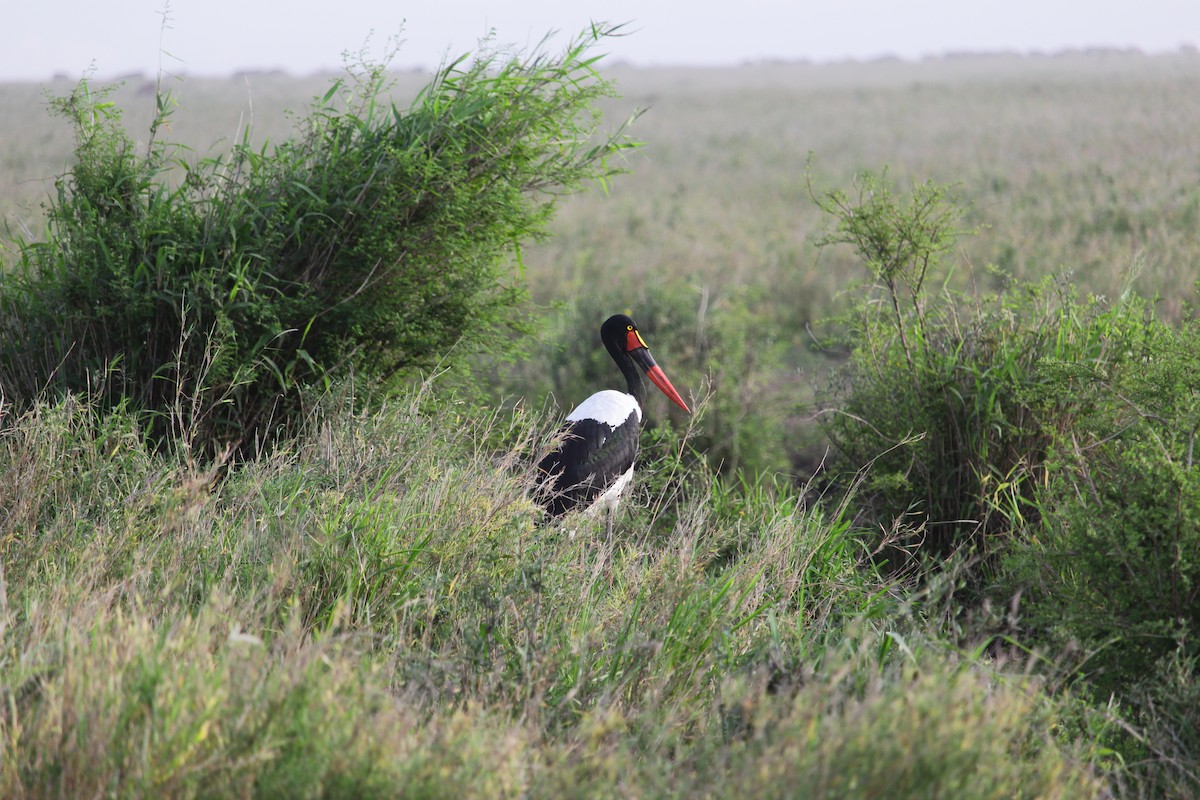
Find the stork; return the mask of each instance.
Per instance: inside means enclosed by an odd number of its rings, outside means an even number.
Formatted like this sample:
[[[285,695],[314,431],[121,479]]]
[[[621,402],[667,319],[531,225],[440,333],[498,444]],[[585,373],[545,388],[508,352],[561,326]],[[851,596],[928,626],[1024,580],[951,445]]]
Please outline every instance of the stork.
[[[605,321],[600,330],[601,339],[626,380],[627,392],[606,389],[593,394],[569,413],[564,424],[562,445],[539,461],[537,475],[540,485],[538,499],[552,517],[557,517],[573,510],[585,508],[590,512],[603,508],[607,510],[607,531],[611,538],[613,515],[621,495],[632,480],[634,463],[638,450],[645,394],[642,372],[673,402],[687,412],[691,411],[653,358],[634,321],[626,315],[618,314]]]

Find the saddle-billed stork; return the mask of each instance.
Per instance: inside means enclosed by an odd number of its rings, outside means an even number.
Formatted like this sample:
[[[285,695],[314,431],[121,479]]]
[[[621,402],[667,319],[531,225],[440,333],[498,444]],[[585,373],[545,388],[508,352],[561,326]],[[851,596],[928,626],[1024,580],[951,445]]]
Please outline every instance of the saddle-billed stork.
[[[629,316],[619,314],[611,317],[601,325],[600,337],[626,380],[627,392],[603,390],[591,395],[566,416],[562,444],[538,463],[538,500],[552,516],[557,517],[576,509],[608,509],[607,529],[611,538],[612,517],[621,495],[632,480],[634,463],[638,450],[645,394],[642,372],[671,400],[686,412],[690,410],[652,356],[635,323]]]

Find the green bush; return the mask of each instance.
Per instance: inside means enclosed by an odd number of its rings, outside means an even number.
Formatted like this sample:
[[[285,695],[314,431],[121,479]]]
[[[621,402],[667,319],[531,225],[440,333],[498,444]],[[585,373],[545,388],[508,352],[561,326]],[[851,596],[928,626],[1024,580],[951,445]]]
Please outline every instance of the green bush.
[[[345,375],[387,390],[436,365],[455,364],[474,352],[513,353],[517,339],[502,333],[525,330],[524,290],[510,264],[523,242],[541,235],[560,195],[613,173],[607,158],[629,144],[622,131],[598,137],[597,100],[612,94],[612,84],[597,75],[589,49],[612,30],[595,26],[555,59],[538,52],[524,59],[489,53],[444,67],[406,110],[390,105],[385,68],[367,65],[316,102],[297,138],[270,150],[253,151],[246,139],[227,156],[190,163],[163,138],[172,104],[161,92],[147,146],[140,148],[121,126],[119,112],[85,83],[53,105],[76,130],[76,157],[48,210],[49,237],[21,244],[18,262],[0,275],[0,395],[24,408],[42,393],[89,392],[106,409],[122,405],[152,414],[156,433],[185,433],[210,451],[226,443],[251,445],[294,427],[306,393]]]
[[[1186,796],[1196,793],[1196,754],[1189,700],[1195,696],[1196,635],[1200,620],[1200,488],[1194,444],[1200,428],[1200,325],[1173,330],[1158,319],[1146,301],[1130,292],[1112,303],[1100,298],[1079,299],[1065,284],[1007,285],[994,297],[933,296],[925,290],[953,233],[953,212],[943,206],[944,189],[917,185],[908,198],[898,198],[884,178],[863,176],[856,199],[834,191],[820,201],[838,220],[829,242],[849,242],[871,271],[871,291],[848,319],[853,354],[834,389],[826,425],[844,475],[862,478],[868,513],[886,530],[899,517],[916,531],[899,545],[941,562],[962,550],[974,556],[964,575],[968,602],[983,595],[1009,609],[1004,628],[1025,646],[1050,654],[1056,681],[1065,674],[1104,707],[1106,747],[1122,762],[1133,793],[1159,788]],[[959,592],[952,615],[964,623],[977,612],[961,613],[964,592]],[[984,623],[971,633],[986,638],[997,632]]]
[[[1027,641],[1059,656],[1086,693],[1121,717],[1126,733],[1114,746],[1124,757],[1132,784],[1142,796],[1195,796],[1200,790],[1200,743],[1197,739],[1197,632],[1200,628],[1200,481],[1195,469],[1195,439],[1200,427],[1200,325],[1174,329],[1151,318],[1137,347],[1127,349],[1121,361],[1104,369],[1069,363],[1046,363],[1049,393],[1074,400],[1076,411],[1071,428],[1057,436],[1047,461],[1047,481],[1038,493],[1039,523],[1006,554],[995,594],[1021,596],[1021,621]]]
[[[995,544],[1036,519],[1035,487],[1046,478],[1045,459],[1056,434],[1068,429],[1080,409],[1070,394],[1060,392],[1043,366],[1046,362],[1076,364],[1091,371],[1128,358],[1144,335],[1144,306],[1135,298],[1112,307],[1099,300],[1080,301],[1064,286],[1050,280],[1038,286],[1011,285],[992,297],[962,297],[945,290],[932,294],[927,287],[947,279],[940,262],[957,235],[957,213],[946,199],[946,188],[931,184],[916,185],[908,197],[898,197],[886,176],[862,175],[855,198],[836,190],[816,199],[836,220],[836,227],[823,244],[850,243],[870,272],[871,281],[859,305],[844,319],[853,351],[830,385],[823,424],[836,450],[836,467],[847,481],[864,469],[866,510],[886,530],[899,520],[916,533],[902,546],[941,558],[963,550],[988,555]]]
[[[1014,552],[1008,562],[1018,588],[1026,589],[1025,612],[1028,623],[1081,646],[1087,657],[1082,669],[1103,696],[1124,689],[1154,671],[1156,664],[1174,653],[1195,660],[1200,619],[1200,475],[1196,470],[1195,442],[1200,428],[1200,325],[1173,330],[1161,323],[1151,323],[1140,349],[1127,355],[1124,368],[1082,370],[1072,365],[1047,364],[1052,393],[1076,397],[1079,411],[1071,429],[1056,440],[1046,488],[1040,495],[1041,521],[1034,538]]]

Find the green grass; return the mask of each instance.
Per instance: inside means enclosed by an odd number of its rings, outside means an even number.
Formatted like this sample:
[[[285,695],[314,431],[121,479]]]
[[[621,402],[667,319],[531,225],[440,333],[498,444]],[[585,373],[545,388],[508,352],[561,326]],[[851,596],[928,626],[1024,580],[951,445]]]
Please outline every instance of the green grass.
[[[816,248],[832,224],[809,194],[807,163],[818,186],[849,187],[861,170],[888,167],[901,192],[928,179],[947,184],[973,235],[957,241],[933,290],[983,296],[1013,282],[1057,275],[1081,295],[1161,294],[1156,320],[1178,321],[1195,295],[1199,199],[1197,55],[1153,57],[1107,54],[822,66],[766,64],[726,70],[605,70],[627,97],[604,106],[613,122],[649,105],[632,132],[645,142],[607,189],[563,199],[547,240],[524,248],[520,265],[542,322],[534,358],[511,365],[478,364],[471,387],[455,372],[364,412],[351,391],[325,399],[292,439],[270,453],[201,461],[156,446],[135,418],[75,395],[17,413],[0,403],[0,796],[224,797],[229,796],[1028,797],[1181,796],[1196,792],[1195,657],[1186,637],[1139,682],[1097,698],[1076,642],[1029,628],[1016,592],[966,582],[958,559],[919,587],[879,574],[879,547],[904,528],[870,517],[864,483],[827,485],[813,399],[827,369],[847,356],[833,326],[819,324],[859,303],[868,272],[849,248]],[[564,406],[611,381],[611,364],[589,344],[604,314],[631,309],[674,383],[702,400],[690,422],[652,402],[638,482],[610,542],[598,521],[544,528],[527,498],[529,472]],[[293,133],[288,115],[328,89],[328,79],[255,75],[179,83],[171,137],[210,157],[247,138],[253,148]],[[47,117],[36,86],[5,86],[0,214],[40,236],[39,200],[70,158],[70,130]],[[1002,299],[969,306],[979,317],[938,305],[945,328],[1009,332],[943,362],[960,378],[963,353],[1004,375],[1043,379],[1050,321],[1069,304],[1013,308]],[[1080,523],[1055,541],[1062,565],[1036,560],[1048,531],[1021,526],[1044,620],[1055,617],[1056,583],[1076,581],[1085,601],[1098,591],[1073,569],[1071,536],[1092,536],[1092,507],[1071,501],[1072,482],[1126,465],[1119,447],[1142,448],[1132,434],[1065,474],[1036,473]],[[153,87],[139,77],[113,95],[136,142],[143,142],[153,111]],[[1003,380],[971,396],[991,420]],[[995,458],[972,464],[1001,497]],[[428,76],[401,75],[398,94],[415,95]],[[1086,433],[1107,443],[1109,418],[1097,414]],[[1068,388],[1088,364],[1057,364]]]
[[[13,798],[56,796],[585,796],[780,796],[804,786],[807,796],[1101,796],[1105,768],[1096,743],[1070,722],[1070,708],[1019,667],[947,651],[865,563],[861,535],[845,517],[849,503],[807,508],[762,497],[735,510],[699,485],[660,540],[643,507],[627,511],[617,541],[605,544],[600,526],[580,520],[576,537],[535,524],[519,468],[548,436],[547,425],[527,415],[462,418],[449,411],[425,413],[419,396],[365,416],[327,408],[290,450],[228,468],[223,478],[145,449],[134,428],[74,400],[6,420],[0,439],[4,515],[0,524],[6,595],[0,613],[0,795]]]

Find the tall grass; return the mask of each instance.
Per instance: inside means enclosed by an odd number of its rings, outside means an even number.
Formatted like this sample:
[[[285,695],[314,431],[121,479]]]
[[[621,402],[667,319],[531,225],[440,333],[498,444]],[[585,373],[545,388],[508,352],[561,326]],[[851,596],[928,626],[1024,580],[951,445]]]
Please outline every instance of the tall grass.
[[[638,536],[648,510],[630,509],[617,542],[605,543],[595,524],[581,519],[576,537],[536,525],[523,476],[552,426],[525,413],[463,418],[450,409],[430,412],[419,395],[370,413],[327,407],[292,448],[231,468],[221,481],[203,468],[148,448],[129,418],[97,418],[88,403],[72,399],[6,418],[0,441],[4,496],[0,538],[6,592],[0,631],[0,794],[13,798],[104,793],[144,796],[471,794],[475,796],[668,796],[778,794],[803,784],[813,796],[843,796],[890,787],[908,794],[1100,796],[1104,785],[1089,738],[1053,734],[1067,712],[1029,678],[984,661],[947,656],[890,598],[887,583],[864,567],[862,540],[840,511],[762,499],[736,509],[705,494],[686,501],[665,541]]]
[[[1187,113],[1189,55],[1151,60],[1083,58],[948,62],[890,68],[763,65],[734,72],[653,72],[669,123],[640,128],[653,160],[599,204],[570,200],[553,239],[520,262],[538,302],[558,302],[542,332],[556,347],[493,377],[497,386],[539,399],[550,386],[567,403],[611,374],[586,333],[603,314],[631,306],[677,385],[692,387],[701,412],[687,421],[651,405],[638,481],[611,540],[586,518],[548,527],[528,497],[530,468],[552,438],[553,419],[519,400],[478,410],[444,386],[380,396],[330,377],[276,447],[227,459],[219,449],[163,447],[145,415],[93,392],[112,364],[50,398],[30,392],[19,409],[0,407],[0,795],[243,796],[747,796],[1094,796],[1196,793],[1191,489],[1193,332],[1175,333],[1136,294],[1081,299],[1062,282],[1012,280],[1063,265],[1078,267],[1082,286],[1108,292],[1137,248],[1150,247],[1145,277],[1169,286],[1192,253]],[[827,356],[850,359],[833,438],[845,457],[843,476],[796,480],[811,468],[800,410],[813,394],[803,375]],[[976,546],[996,559],[931,567],[918,590],[877,566],[915,509],[948,532],[938,553]],[[896,192],[878,183],[856,200],[827,194],[853,252],[808,249],[819,229],[803,164],[840,176],[898,160]],[[420,97],[467,129],[500,113],[488,102],[460,107],[444,81]],[[981,233],[958,241],[925,174],[964,183],[963,225]],[[314,129],[337,147],[373,129],[319,109]],[[1160,147],[1129,171],[1109,171],[1126,142],[1153,132]],[[848,309],[846,347],[810,321]],[[1160,122],[1099,114],[1134,97]],[[1024,138],[979,124],[1001,106]],[[875,288],[838,295],[865,262]],[[759,187],[759,204],[730,202],[741,184]],[[430,252],[457,240],[435,225]],[[118,223],[101,232],[123,237],[146,229]],[[371,208],[397,209],[394,194]]]

